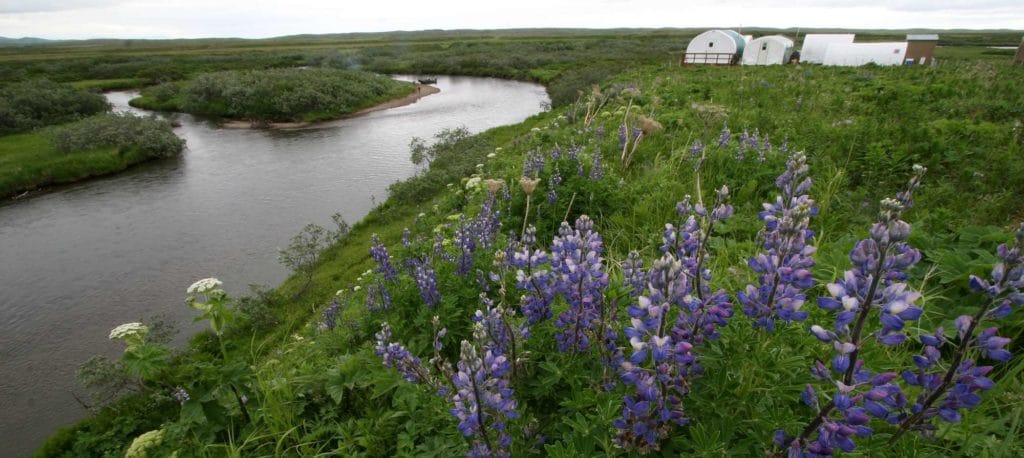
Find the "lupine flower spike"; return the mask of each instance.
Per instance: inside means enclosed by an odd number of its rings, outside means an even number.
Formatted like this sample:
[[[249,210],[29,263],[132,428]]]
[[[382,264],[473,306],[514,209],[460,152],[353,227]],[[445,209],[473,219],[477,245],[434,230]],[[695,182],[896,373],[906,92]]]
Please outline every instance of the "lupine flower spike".
[[[908,289],[905,271],[921,260],[920,252],[906,244],[912,227],[901,219],[902,213],[910,204],[912,192],[920,183],[923,167],[915,167],[915,176],[899,199],[882,200],[879,220],[869,230],[870,237],[858,242],[850,253],[853,268],[845,272],[844,278],[826,286],[831,296],[818,298],[818,307],[836,313],[835,325],[831,330],[818,325],[811,326],[810,332],[820,340],[830,344],[835,352],[830,369],[819,360],[811,371],[814,377],[836,387],[836,392],[827,403],[819,406],[818,395],[809,384],[802,398],[807,404],[816,410],[817,416],[795,437],[787,436],[783,430],[776,433],[775,442],[780,447],[789,449],[789,456],[830,456],[837,450],[849,452],[855,448],[854,437],[863,437],[874,433],[868,424],[872,416],[894,424],[899,422],[899,412],[907,405],[907,398],[893,380],[899,376],[894,372],[875,374],[866,368],[859,351],[872,339],[883,345],[895,345],[904,341],[906,336],[902,331],[907,321],[918,320],[923,310],[914,304],[921,294]],[[878,329],[872,332],[868,326],[868,316],[878,315]]]
[[[916,430],[930,437],[936,428],[932,421],[936,416],[947,422],[959,422],[961,418],[960,409],[977,407],[982,399],[977,392],[992,389],[993,381],[985,376],[992,371],[993,366],[980,366],[968,355],[972,353],[979,353],[988,359],[998,362],[1007,362],[1012,355],[1005,348],[1011,339],[997,336],[995,327],[983,328],[982,321],[1004,318],[1016,307],[1024,306],[1024,258],[1024,223],[1017,228],[1013,245],[1001,244],[996,251],[1001,262],[994,267],[988,280],[971,275],[970,286],[973,291],[986,297],[985,301],[974,315],[963,315],[955,320],[957,343],[953,359],[943,367],[940,363],[942,346],[949,342],[940,326],[933,335],[925,334],[919,338],[924,346],[924,354],[913,357],[916,370],[903,371],[903,378],[908,385],[920,387],[921,391],[892,440],[894,441],[907,431]]]
[[[815,285],[810,270],[814,265],[813,255],[816,249],[811,244],[814,232],[808,228],[810,219],[818,211],[807,192],[811,186],[805,154],[797,151],[788,159],[786,171],[776,179],[776,185],[781,192],[772,203],[763,204],[764,210],[758,215],[765,225],[762,235],[764,251],[749,259],[748,264],[758,275],[759,286],[747,285],[744,291],[737,293],[737,301],[743,305],[745,314],[755,320],[753,325],[772,332],[776,321],[803,321],[808,316],[805,311],[800,310],[806,299],[805,291]]]

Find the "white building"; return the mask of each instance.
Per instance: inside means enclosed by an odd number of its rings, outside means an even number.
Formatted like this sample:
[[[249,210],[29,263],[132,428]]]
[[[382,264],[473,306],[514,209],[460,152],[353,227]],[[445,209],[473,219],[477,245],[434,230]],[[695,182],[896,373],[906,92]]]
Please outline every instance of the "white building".
[[[765,65],[784,64],[788,62],[793,52],[794,44],[792,40],[780,35],[773,35],[756,38],[746,43],[742,57],[742,61],[743,65]]]
[[[873,43],[832,43],[828,45],[823,61],[823,65],[846,66],[858,66],[873,63],[879,65],[902,65],[907,51],[907,42],[877,42]]]
[[[730,65],[738,62],[744,51],[746,39],[735,31],[715,29],[701,33],[691,40],[680,64],[707,64]]]
[[[823,63],[826,52],[829,45],[835,43],[853,43],[856,34],[807,34],[804,38],[800,54],[800,61],[803,63]]]

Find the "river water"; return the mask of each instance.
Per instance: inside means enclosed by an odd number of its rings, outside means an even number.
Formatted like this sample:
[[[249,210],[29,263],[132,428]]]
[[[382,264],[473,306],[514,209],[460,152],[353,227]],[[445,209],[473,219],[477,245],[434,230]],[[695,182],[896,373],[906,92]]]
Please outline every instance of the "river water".
[[[0,456],[28,455],[58,428],[82,418],[87,413],[71,395],[82,392],[74,380],[77,366],[96,353],[116,357],[122,347],[106,337],[114,326],[164,313],[186,331],[191,330],[192,310],[183,304],[186,288],[198,278],[217,276],[231,294],[246,293],[250,284],[277,285],[288,272],[276,262],[276,252],[309,221],[328,227],[332,213],[339,211],[350,224],[359,220],[378,202],[386,198],[387,185],[415,174],[407,146],[413,137],[430,138],[442,129],[464,126],[473,132],[519,122],[542,110],[548,99],[542,86],[489,78],[439,77],[436,85],[442,91],[410,105],[297,130],[277,131],[220,128],[188,115],[175,116],[180,123],[175,132],[187,141],[187,151],[178,158],[147,163],[120,174],[63,187],[22,200],[0,203],[0,443],[5,447]],[[134,111],[126,103],[134,94],[116,91],[107,95],[117,111]]]

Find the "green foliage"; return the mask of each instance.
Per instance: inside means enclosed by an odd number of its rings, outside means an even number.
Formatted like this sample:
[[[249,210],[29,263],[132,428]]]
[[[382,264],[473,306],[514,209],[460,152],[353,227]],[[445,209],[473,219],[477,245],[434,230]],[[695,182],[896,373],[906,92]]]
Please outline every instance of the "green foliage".
[[[143,91],[144,98],[134,100],[133,105],[145,108],[172,110],[220,117],[264,121],[316,121],[336,118],[393,98],[409,94],[413,89],[412,85],[370,73],[316,68],[293,68],[262,70],[230,71],[201,74],[181,84],[164,83]]]
[[[48,134],[56,149],[65,154],[73,154],[95,150],[101,148],[113,147],[122,152],[135,151],[147,158],[164,158],[176,156],[184,149],[185,141],[175,135],[169,122],[152,117],[141,117],[130,114],[106,114],[88,118],[69,124],[53,128]]]
[[[25,131],[44,126],[65,123],[109,110],[109,105],[101,95],[77,89],[69,85],[58,83],[43,79],[37,79],[0,86],[0,135]]]
[[[338,212],[331,216],[336,226],[333,230],[328,230],[314,223],[309,223],[296,235],[292,237],[287,248],[279,250],[278,257],[279,262],[294,272],[306,278],[306,284],[300,293],[305,291],[311,285],[320,254],[326,248],[331,244],[341,241],[348,233],[350,228]]]

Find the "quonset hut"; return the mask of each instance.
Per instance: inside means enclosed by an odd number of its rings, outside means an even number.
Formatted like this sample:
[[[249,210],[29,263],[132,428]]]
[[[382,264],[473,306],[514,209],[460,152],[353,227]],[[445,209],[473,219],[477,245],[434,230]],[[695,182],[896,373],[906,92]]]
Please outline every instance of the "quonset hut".
[[[800,55],[800,62],[805,63],[824,63],[825,54],[830,44],[837,43],[853,43],[855,38],[855,34],[806,34],[803,40]]]
[[[757,38],[749,41],[745,46],[742,57],[742,65],[771,65],[788,63],[789,59],[793,52],[793,41],[781,35],[772,35]]]
[[[902,65],[907,52],[907,42],[874,42],[872,43],[835,43],[829,44],[823,61],[823,65],[844,66],[859,66],[871,63],[878,65]]]
[[[686,51],[681,60],[681,65],[705,64],[720,65],[732,65],[738,63],[744,51],[746,40],[743,36],[732,30],[713,29],[702,33],[693,38],[688,45]]]

